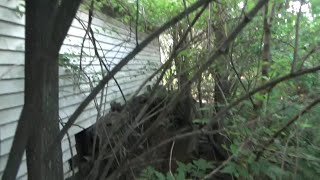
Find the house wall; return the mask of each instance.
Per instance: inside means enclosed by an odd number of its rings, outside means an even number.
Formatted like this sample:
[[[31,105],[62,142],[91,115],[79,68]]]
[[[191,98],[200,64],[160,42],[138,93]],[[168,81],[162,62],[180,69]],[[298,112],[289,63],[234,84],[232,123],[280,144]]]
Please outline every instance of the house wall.
[[[1,176],[6,164],[17,124],[24,100],[24,35],[25,15],[21,15],[17,12],[18,0],[1,0],[0,3],[0,176]],[[93,19],[92,26],[95,33],[95,37],[99,43],[98,46],[100,55],[111,70],[128,52],[130,52],[135,46],[135,40],[134,33],[130,33],[130,28],[106,16],[96,13]],[[160,56],[158,40],[155,40],[141,52],[115,76],[123,92],[127,98],[139,87],[142,82],[160,66]],[[90,83],[87,78],[78,70],[67,67],[60,67],[59,71],[60,77],[59,84],[60,88],[59,97],[59,115],[63,122],[66,122],[68,118],[83,100],[90,91]],[[63,139],[62,144],[64,168],[65,177],[71,176],[70,167],[68,161],[71,157],[77,153],[75,147],[75,139],[74,135],[82,130],[89,127],[95,123],[97,118],[97,112],[93,101],[84,111],[76,121],[76,125],[71,128],[68,133],[70,138],[71,143],[70,145],[67,136]],[[85,32],[81,24],[87,25],[88,14],[82,12],[78,12],[77,16],[81,23],[75,18],[62,47],[60,52],[64,57],[68,57],[75,67],[79,67],[79,57],[81,46]],[[98,60],[94,55],[94,51],[93,46],[88,37],[85,41],[83,50],[85,54],[82,60],[82,67],[91,80],[96,79],[101,79],[102,73],[100,64]],[[104,113],[109,111],[109,103],[113,100],[124,102],[119,90],[113,79],[104,90],[104,97],[99,93],[97,101],[100,105],[100,99],[103,98]],[[24,155],[18,174],[18,179],[27,179],[26,159]],[[140,33],[139,38],[143,39],[145,35]],[[153,80],[147,83],[152,84]],[[98,84],[93,81],[93,85]]]

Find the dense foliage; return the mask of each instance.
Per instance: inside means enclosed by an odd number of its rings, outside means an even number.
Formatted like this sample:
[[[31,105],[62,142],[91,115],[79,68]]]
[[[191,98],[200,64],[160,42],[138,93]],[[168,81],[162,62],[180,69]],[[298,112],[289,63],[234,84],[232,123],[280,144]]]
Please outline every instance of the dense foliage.
[[[227,114],[221,118],[219,127],[226,130],[218,137],[225,137],[222,143],[217,142],[228,155],[221,164],[213,159],[200,159],[184,164],[178,161],[178,168],[170,174],[166,172],[158,172],[155,168],[149,167],[142,172],[141,179],[170,179],[201,178],[213,169],[220,167],[219,172],[229,174],[234,177],[242,179],[258,179],[262,178],[277,179],[318,179],[320,175],[320,137],[318,117],[320,116],[320,106],[315,106],[303,111],[311,102],[319,97],[320,88],[319,79],[319,74],[315,72],[292,78],[265,88],[261,91],[250,96],[237,105],[229,109]],[[191,85],[190,94],[200,106],[197,111],[198,115],[192,122],[198,126],[204,126],[222,109],[257,87],[289,74],[296,73],[319,65],[320,34],[320,0],[271,0],[227,48],[227,52],[219,58]],[[180,89],[184,81],[191,80],[211,53],[215,52],[233,30],[256,4],[256,0],[219,0],[210,4],[195,24],[191,25],[192,20],[196,17],[196,13],[189,16],[161,36],[163,62],[168,61],[169,54],[176,53],[173,62],[166,72],[161,83],[170,90]],[[133,25],[137,24],[139,31],[149,32],[159,27],[171,18],[196,1],[192,0],[102,0],[96,5],[101,9],[108,7],[120,15],[115,17],[124,22]],[[189,26],[193,26],[191,32],[182,45],[175,50],[175,47]]]
[[[315,107],[300,117],[277,136],[270,146],[266,147],[262,156],[258,161],[255,153],[283,126],[313,100],[319,96],[319,77],[318,73],[309,74],[283,82],[262,92],[256,94],[230,110],[228,115],[223,118],[224,124],[226,129],[225,134],[230,142],[223,146],[234,158],[226,163],[221,172],[228,173],[234,176],[249,179],[266,176],[273,179],[281,178],[290,179],[294,177],[298,179],[316,179],[320,177],[320,139],[318,118],[320,114],[320,107]],[[300,8],[300,1],[273,0],[268,3],[267,14],[262,10],[231,44],[228,53],[210,68],[202,74],[200,90],[195,83],[192,87],[192,95],[199,102],[198,90],[202,91],[202,101],[206,102],[201,110],[204,115],[194,121],[204,123],[217,112],[216,106],[224,107],[249,91],[265,83],[282,76],[289,74],[292,70],[293,61],[297,61],[296,71],[313,67],[319,64],[318,55],[319,50],[320,10],[318,1],[303,1]],[[207,9],[193,28],[191,33],[198,38],[188,38],[177,59],[182,60],[185,68],[191,68],[187,72],[190,79],[196,70],[192,67],[202,63],[208,53],[217,49],[218,30],[222,32],[227,36],[240,21],[239,18],[243,17],[257,2],[252,0],[244,1],[222,0],[211,4],[211,13]],[[139,0],[139,27],[147,31],[158,27],[171,17],[184,9],[184,1],[170,0]],[[220,68],[227,73],[225,80],[233,87],[223,103],[215,101],[215,85]],[[113,0],[106,3],[117,8],[119,12],[126,11],[127,16],[121,17],[123,21],[135,21],[136,1]],[[271,28],[270,51],[270,61],[263,61],[264,31],[264,18],[267,18]],[[177,81],[178,72],[176,64],[171,67],[166,74],[164,82],[168,88],[178,88]],[[195,15],[194,14],[166,33],[169,39],[176,41],[175,33],[183,32]],[[167,49],[172,50],[174,42],[165,44]],[[260,70],[268,66],[268,74],[262,74]],[[195,1],[187,1],[185,3],[187,7]],[[251,142],[243,148],[243,142]],[[254,106],[260,103],[259,108]],[[146,172],[153,170],[149,168]]]

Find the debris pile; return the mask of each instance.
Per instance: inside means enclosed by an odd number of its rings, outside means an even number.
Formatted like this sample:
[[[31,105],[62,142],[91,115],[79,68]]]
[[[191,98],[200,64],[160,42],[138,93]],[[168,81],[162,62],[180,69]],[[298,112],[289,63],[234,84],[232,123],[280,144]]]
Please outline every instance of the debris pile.
[[[114,102],[110,103],[110,112],[100,119],[92,130],[93,139],[93,143],[88,144],[89,148],[94,149],[84,157],[80,157],[82,164],[78,166],[81,175],[90,179],[99,179],[102,177],[106,177],[115,171],[119,170],[119,167],[124,166],[133,159],[139,159],[139,162],[143,162],[151,165],[159,170],[168,171],[168,164],[169,158],[183,162],[187,162],[200,157],[203,157],[204,153],[212,154],[212,149],[199,149],[199,142],[203,142],[208,140],[208,136],[193,136],[175,141],[174,146],[171,152],[172,143],[168,143],[147,153],[151,148],[156,146],[165,140],[178,134],[192,131],[200,127],[191,123],[182,123],[185,114],[183,101],[177,103],[176,107],[169,108],[169,112],[167,107],[169,102],[177,92],[169,92],[164,89],[158,88],[156,92],[150,91],[135,97],[122,106],[120,103]],[[120,173],[123,179],[132,179],[134,175],[138,175],[141,170],[146,167],[141,164],[136,164],[125,171]],[[192,100],[193,111],[188,113],[194,119],[196,116],[196,101]],[[176,168],[175,161],[172,161],[172,168]],[[211,154],[205,157],[213,157]]]

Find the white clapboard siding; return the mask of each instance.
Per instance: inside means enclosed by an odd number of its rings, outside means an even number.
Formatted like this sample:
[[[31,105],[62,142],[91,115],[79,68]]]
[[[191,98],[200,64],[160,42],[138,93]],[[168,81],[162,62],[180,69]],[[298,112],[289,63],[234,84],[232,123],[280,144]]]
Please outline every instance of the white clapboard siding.
[[[67,122],[70,116],[90,92],[92,86],[97,85],[98,81],[102,79],[102,75],[108,73],[104,66],[105,64],[110,70],[116,66],[126,55],[134,49],[136,45],[135,34],[131,32],[131,28],[111,18],[99,13],[95,13],[91,26],[94,32],[94,36],[97,41],[98,52],[104,63],[102,68],[89,37],[84,38],[86,31],[84,28],[88,25],[88,14],[84,12],[79,11],[74,19],[62,46],[60,50],[62,57],[69,59],[71,64],[80,67],[80,56],[82,57],[81,61],[81,65],[86,75],[73,70],[67,67],[60,67],[59,72],[59,114],[61,122],[60,127]],[[24,102],[24,54],[25,46],[24,42],[25,34],[25,17],[23,13],[19,15],[16,10],[19,0],[0,0],[0,178],[5,167],[17,124]],[[128,99],[155,70],[160,67],[160,56],[158,39],[151,43],[142,51],[138,54],[125,66],[114,77],[118,83],[126,99]],[[61,144],[63,155],[63,166],[65,177],[70,177],[72,173],[69,161],[73,155],[77,154],[75,146],[75,134],[95,124],[97,120],[97,112],[95,104],[91,102],[80,115],[75,124],[68,130],[68,136],[63,137]],[[96,98],[99,106],[102,98],[103,115],[109,111],[111,101],[125,102],[114,79],[112,79],[103,90],[103,95],[101,91]],[[18,174],[17,179],[22,180],[27,179],[26,155],[24,155]],[[139,43],[147,36],[143,33],[139,33]],[[148,85],[153,83],[153,81],[148,81]]]
[[[24,105],[23,104],[23,87],[19,86],[20,90],[19,88],[18,90],[16,85],[15,88],[8,88],[11,86],[4,85],[2,89],[2,93],[0,96],[0,102],[7,102],[5,103],[0,103],[0,115],[5,112],[2,110],[6,109]],[[70,84],[71,78],[68,80],[60,80],[60,86],[61,84],[60,91],[61,91],[60,96],[60,108],[66,106],[66,103],[70,103],[70,101],[65,99],[68,98],[72,98],[77,99],[82,102],[82,100],[83,99],[79,100],[79,95],[81,95],[85,96],[85,92],[86,93],[90,92],[90,87],[87,82],[86,84],[80,85],[82,87],[80,91],[79,85],[76,85]],[[146,75],[149,75],[149,73],[140,75],[140,74],[133,73],[131,76],[116,76],[116,78],[121,88],[122,89],[129,85],[131,83],[138,83],[143,79],[145,79]],[[111,80],[108,85],[109,92],[110,91],[118,91],[118,85],[117,87],[115,81]],[[15,83],[23,81],[23,79],[18,80],[16,79],[10,79],[12,80],[4,81],[0,81],[0,83],[4,84],[4,82],[9,85],[15,82]],[[127,84],[123,85],[122,83],[127,81],[131,81]],[[4,121],[0,121],[0,125],[4,123]],[[64,102],[67,101],[69,102]]]

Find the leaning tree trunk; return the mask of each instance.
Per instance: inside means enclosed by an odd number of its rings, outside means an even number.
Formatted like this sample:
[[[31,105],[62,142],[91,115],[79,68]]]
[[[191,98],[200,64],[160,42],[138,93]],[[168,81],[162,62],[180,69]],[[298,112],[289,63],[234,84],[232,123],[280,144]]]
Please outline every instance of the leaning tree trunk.
[[[81,0],[68,1],[48,0],[26,0],[25,53],[25,103],[21,114],[5,171],[4,170],[3,179],[15,179],[22,157],[23,152],[26,148],[28,176],[29,180],[63,180],[62,155],[61,146],[55,147],[53,156],[46,156],[50,146],[57,137],[59,131],[59,93],[58,58],[60,48],[78,8]]]

